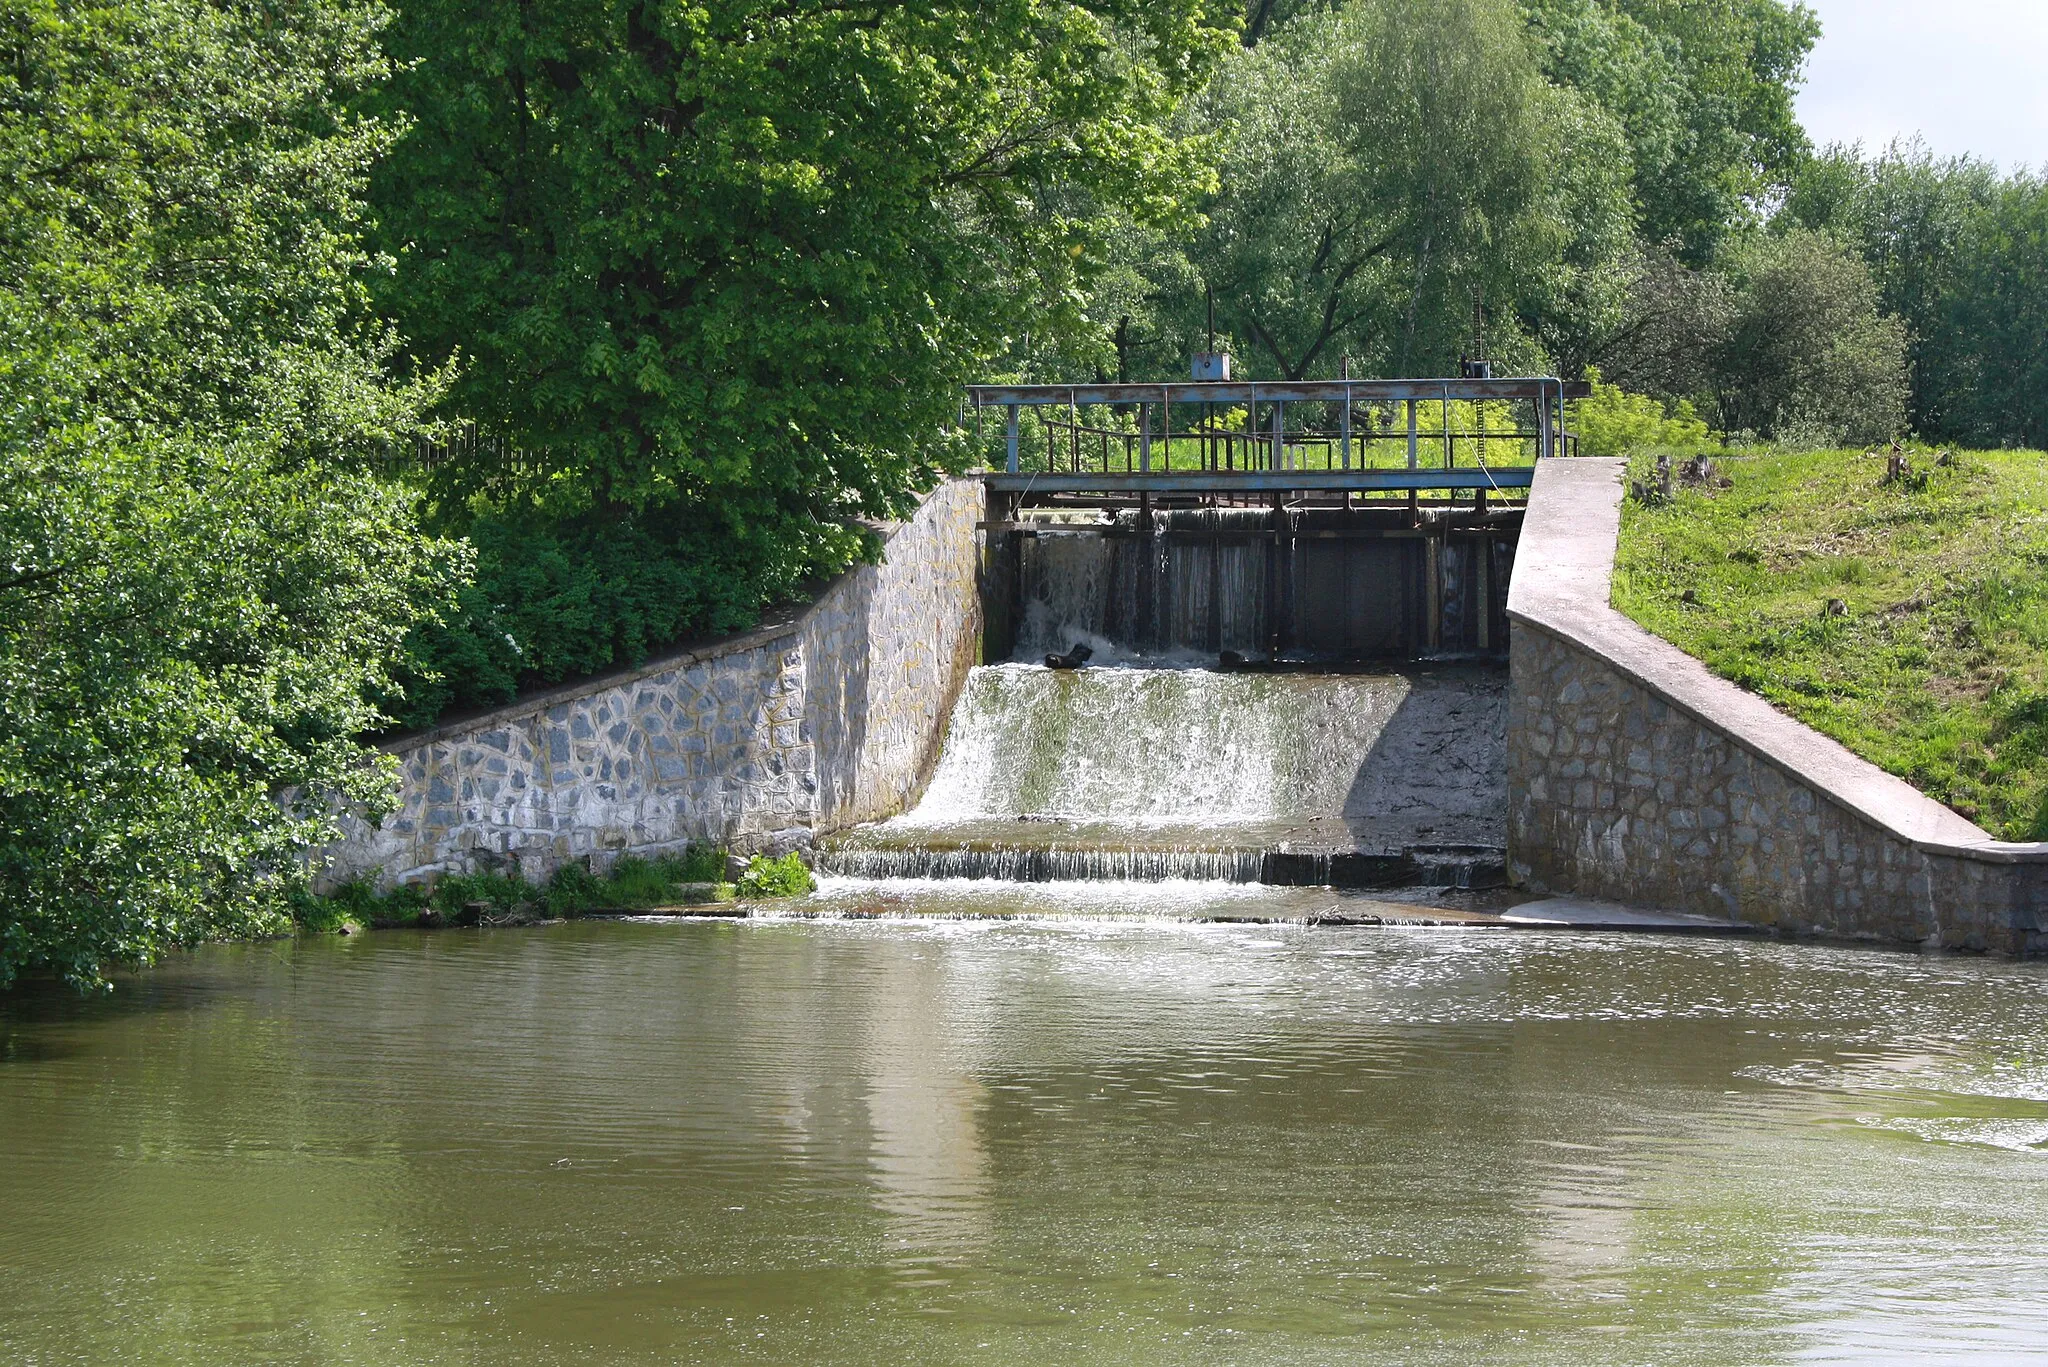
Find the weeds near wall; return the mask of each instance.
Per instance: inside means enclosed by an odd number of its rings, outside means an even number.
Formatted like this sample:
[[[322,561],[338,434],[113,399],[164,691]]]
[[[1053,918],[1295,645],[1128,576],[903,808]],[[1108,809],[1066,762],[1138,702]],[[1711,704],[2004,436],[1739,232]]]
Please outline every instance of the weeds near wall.
[[[736,886],[724,881],[725,851],[715,846],[693,846],[684,853],[648,859],[622,855],[605,876],[594,875],[584,863],[565,864],[543,885],[505,874],[484,872],[443,876],[430,887],[413,883],[380,893],[369,879],[352,880],[324,895],[302,894],[294,901],[293,916],[300,929],[317,933],[347,933],[354,929],[526,923],[595,914],[700,905],[746,898],[797,896],[816,886],[798,854],[775,859],[756,855]]]

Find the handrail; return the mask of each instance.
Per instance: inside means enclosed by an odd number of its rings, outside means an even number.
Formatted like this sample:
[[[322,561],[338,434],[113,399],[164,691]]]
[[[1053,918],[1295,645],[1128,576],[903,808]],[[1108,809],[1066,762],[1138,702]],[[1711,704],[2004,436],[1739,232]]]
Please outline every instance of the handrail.
[[[1170,383],[1069,385],[968,385],[965,390],[976,406],[1124,405],[1141,403],[1340,402],[1364,403],[1448,398],[1452,400],[1549,400],[1584,398],[1590,391],[1585,383],[1561,381],[1555,377],[1514,377],[1487,379],[1440,379],[1180,382]]]

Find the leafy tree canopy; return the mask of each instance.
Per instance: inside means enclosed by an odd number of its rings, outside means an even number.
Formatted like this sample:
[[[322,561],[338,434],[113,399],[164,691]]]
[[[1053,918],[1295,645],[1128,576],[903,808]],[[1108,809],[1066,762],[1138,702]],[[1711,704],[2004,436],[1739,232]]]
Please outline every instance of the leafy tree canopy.
[[[1874,156],[1854,147],[1830,147],[1802,171],[1785,206],[1784,222],[1826,231],[1857,248],[1873,274],[1884,307],[1908,328],[1911,366],[1910,420],[1927,435],[1982,446],[2048,444],[2048,272],[2042,269],[2048,185],[2028,171],[2006,177],[1988,162],[1970,158],[1937,158],[1918,140],[1896,143]]]
[[[1547,75],[1585,92],[1624,124],[1629,139],[1642,232],[1651,243],[1674,246],[1691,265],[1704,264],[1728,231],[1756,220],[1791,180],[1809,151],[1792,102],[1807,58],[1820,33],[1819,21],[1807,7],[1778,0],[1522,0],[1521,6],[1540,45]]]
[[[1259,372],[1287,378],[1335,373],[1341,355],[1353,356],[1367,373],[1440,373],[1468,348],[1476,296],[1492,302],[1491,348],[1507,363],[1541,369],[1547,348],[1570,350],[1592,316],[1619,305],[1602,268],[1630,242],[1628,154],[1616,121],[1587,99],[1545,83],[1515,7],[1505,0],[1357,0],[1336,14],[1299,19],[1232,62],[1189,113],[1193,123],[1230,129],[1205,227],[1187,249],[1196,275],[1214,291],[1219,326],[1238,339]],[[1202,303],[1188,298],[1184,318]]]
[[[1168,117],[1231,44],[1235,17],[1200,0],[923,0],[905,5],[809,0],[731,0],[695,7],[655,0],[542,0],[516,8],[470,0],[416,0],[391,31],[404,70],[365,106],[414,124],[374,182],[380,239],[398,264],[383,296],[423,368],[461,357],[446,409],[509,438],[525,455],[451,460],[433,474],[442,526],[472,535],[483,550],[478,580],[454,618],[412,639],[408,720],[425,721],[440,701],[503,699],[517,687],[628,662],[689,632],[736,629],[807,580],[838,571],[868,546],[856,519],[899,515],[943,471],[973,459],[956,424],[962,387],[1014,354],[1084,337],[1087,293],[1121,231],[1159,231],[1207,184],[1203,140],[1170,133]]]
[[[1825,235],[1797,229],[1786,233],[1752,235],[1729,252],[1726,270],[1731,299],[1726,330],[1714,355],[1713,412],[1720,429],[1816,446],[1889,440],[1905,426],[1906,332],[1899,320],[1882,313],[1874,281],[1861,259]]]
[[[376,180],[382,237],[399,261],[387,300],[425,363],[460,352],[452,409],[502,427],[535,453],[527,468],[452,468],[453,493],[577,510],[695,509],[701,536],[739,541],[766,536],[808,566],[841,564],[851,549],[845,518],[893,514],[962,452],[942,435],[959,406],[959,387],[1026,330],[1070,326],[1094,223],[1070,210],[1080,191],[1145,223],[1167,219],[1202,178],[1196,147],[1161,130],[1175,102],[1198,85],[1230,32],[1199,0],[1001,0],[997,3],[840,4],[833,0],[751,0],[696,7],[646,0],[547,0],[514,8],[468,0],[418,0],[392,30],[405,69],[379,100],[418,121]]]
[[[164,947],[274,925],[303,853],[331,832],[330,797],[375,798],[381,773],[352,738],[377,722],[364,691],[387,685],[385,663],[454,558],[414,532],[409,500],[363,471],[366,460],[410,426],[428,391],[384,380],[389,338],[363,319],[363,280],[374,264],[358,244],[361,176],[390,130],[344,112],[341,97],[382,76],[375,6],[322,0],[293,5],[137,0],[91,7],[58,0],[0,0],[0,482],[0,986],[28,968],[92,983],[109,962],[143,960]]]

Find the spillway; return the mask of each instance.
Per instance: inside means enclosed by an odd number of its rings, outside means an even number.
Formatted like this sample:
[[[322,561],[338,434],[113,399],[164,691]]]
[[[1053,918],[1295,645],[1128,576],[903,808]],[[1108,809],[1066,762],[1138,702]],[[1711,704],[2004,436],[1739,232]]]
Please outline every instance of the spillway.
[[[1505,672],[1483,665],[1420,667],[1390,673],[1220,672],[1205,669],[1115,667],[1065,671],[1009,662],[974,670],[953,715],[938,765],[920,803],[903,817],[848,833],[821,850],[821,872],[862,879],[1183,880],[1380,887],[1419,883],[1467,886],[1499,876],[1505,815]]]

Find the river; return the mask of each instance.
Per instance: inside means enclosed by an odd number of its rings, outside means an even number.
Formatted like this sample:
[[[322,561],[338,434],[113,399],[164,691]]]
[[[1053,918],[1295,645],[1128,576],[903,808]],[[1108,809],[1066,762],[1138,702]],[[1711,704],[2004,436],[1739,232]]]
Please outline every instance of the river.
[[[577,923],[517,931],[398,932],[208,949],[175,957],[97,1000],[37,987],[0,998],[0,1359],[18,1363],[1075,1362],[1725,1363],[2048,1359],[2048,966],[1756,941],[1542,932],[1191,924],[1119,912],[1112,885],[1076,920],[919,919],[914,887],[899,919]],[[1241,887],[1243,905],[1313,894]]]

